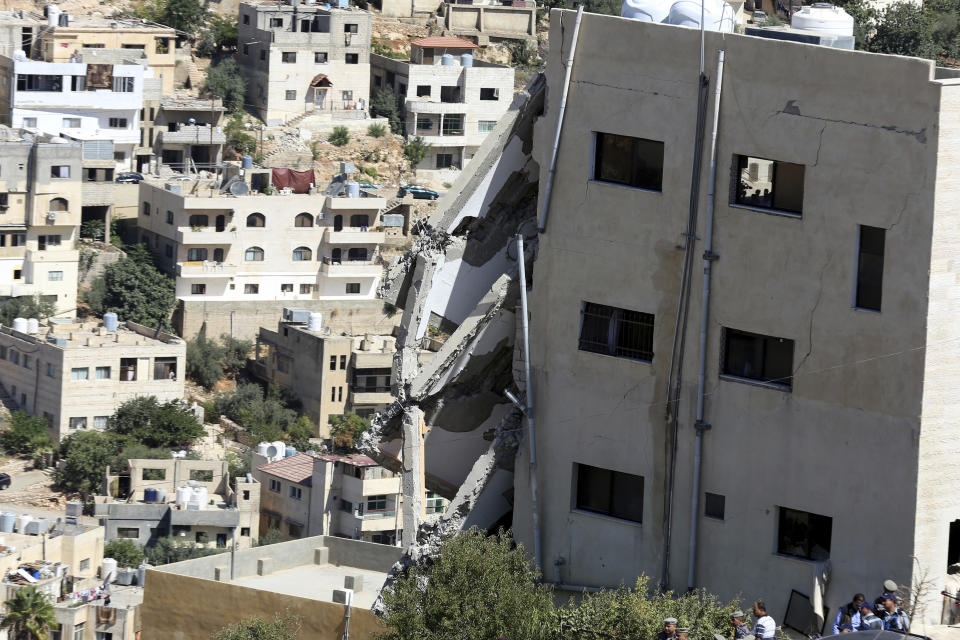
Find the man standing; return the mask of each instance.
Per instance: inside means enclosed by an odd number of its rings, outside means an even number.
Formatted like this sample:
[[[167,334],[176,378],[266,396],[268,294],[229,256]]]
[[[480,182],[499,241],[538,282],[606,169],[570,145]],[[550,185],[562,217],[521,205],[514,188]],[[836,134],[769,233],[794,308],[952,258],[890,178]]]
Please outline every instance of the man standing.
[[[883,629],[897,632],[906,633],[909,631],[910,623],[908,616],[897,605],[894,594],[890,593],[885,593],[883,601],[884,615],[882,620],[883,624]]]
[[[882,622],[879,617],[875,615],[871,603],[865,601],[859,604],[860,623],[856,628],[857,631],[877,630],[882,629]]]
[[[756,621],[753,634],[757,640],[770,640],[775,637],[776,629],[776,624],[773,618],[767,614],[765,603],[761,600],[757,600],[753,605],[753,611]]]
[[[689,628],[685,627],[680,627],[682,628],[677,628],[676,633],[676,640],[689,640]]]
[[[881,595],[874,600],[874,611],[878,616],[883,617],[883,611],[884,609],[883,602],[887,594],[895,595],[899,586],[892,580],[888,579],[883,582]]]
[[[840,633],[839,626],[845,623],[850,623],[853,629],[857,629],[860,623],[860,605],[865,601],[865,597],[863,593],[858,593],[853,596],[852,601],[840,608],[834,620],[832,629],[834,634]]]
[[[731,623],[734,629],[733,640],[742,640],[750,634],[750,629],[744,622],[744,614],[741,610],[737,610],[731,613]]]
[[[676,618],[668,617],[663,620],[664,626],[663,630],[657,634],[656,640],[676,640],[677,624],[678,622]]]

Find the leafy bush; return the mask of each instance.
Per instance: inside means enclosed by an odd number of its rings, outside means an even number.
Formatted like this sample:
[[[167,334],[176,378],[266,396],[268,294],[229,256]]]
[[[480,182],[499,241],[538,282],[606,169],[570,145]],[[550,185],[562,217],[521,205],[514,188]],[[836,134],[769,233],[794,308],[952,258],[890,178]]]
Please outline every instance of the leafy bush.
[[[313,425],[308,418],[305,423],[293,407],[294,403],[281,397],[275,389],[265,395],[262,388],[254,383],[240,383],[234,391],[216,395],[214,402],[214,408],[218,415],[224,415],[241,425],[245,429],[259,442],[285,439],[300,448],[306,445],[306,439],[313,434]],[[306,424],[310,425],[308,435]]]
[[[406,142],[404,148],[404,155],[410,164],[411,168],[415,168],[424,158],[427,152],[431,147],[421,136],[417,136]]]
[[[236,338],[225,333],[220,336],[220,341],[224,352],[222,364],[225,372],[228,376],[234,378],[246,367],[247,361],[254,347],[253,341]]]
[[[232,112],[239,112],[243,108],[246,84],[240,74],[238,64],[231,58],[226,58],[208,69],[206,81],[202,92],[221,98],[225,107]]]
[[[350,139],[350,133],[346,126],[335,126],[329,139],[329,142],[335,146],[341,147],[349,143]]]
[[[362,433],[370,427],[369,421],[354,413],[348,412],[341,416],[331,416],[330,421],[330,431],[334,447],[341,450],[347,451],[351,451],[355,450],[356,443]]]
[[[284,541],[284,537],[281,531],[275,528],[271,528],[266,533],[266,534],[253,541],[253,546],[266,546]]]
[[[301,628],[301,618],[288,612],[284,614],[279,614],[271,621],[265,621],[257,616],[246,618],[235,624],[222,629],[214,636],[213,640],[296,640]]]
[[[364,167],[362,171],[365,174],[375,179],[378,177],[378,172],[376,168],[371,166],[372,167]]]
[[[13,320],[18,317],[29,318],[45,319],[53,315],[56,311],[55,302],[39,295],[9,298],[0,305],[0,323],[9,326],[13,324]]]
[[[140,396],[123,403],[108,420],[107,431],[123,436],[128,436],[137,442],[152,448],[179,448],[188,446],[205,433],[192,411],[178,401],[160,403],[155,396]]]
[[[398,97],[391,87],[387,87],[376,92],[373,96],[370,102],[370,112],[373,117],[387,117],[390,128],[393,133],[402,133],[402,125],[400,119],[400,110]]]
[[[138,567],[144,561],[144,554],[136,543],[129,539],[115,539],[104,545],[103,553],[105,558],[111,558],[117,561],[119,567]]]
[[[241,113],[237,112],[232,114],[229,118],[224,129],[228,144],[238,153],[247,155],[255,153],[257,149],[257,139],[247,130]]]
[[[165,536],[157,539],[143,548],[146,561],[156,566],[218,554],[229,550],[224,549],[201,547],[192,542],[180,542]]]
[[[92,430],[78,432],[70,435],[61,441],[60,455],[63,460],[56,473],[55,478],[58,484],[67,491],[79,493],[86,497],[100,491],[106,468],[123,447],[123,440],[111,434]]]
[[[123,321],[131,321],[151,327],[161,328],[167,325],[170,314],[176,302],[174,281],[155,268],[152,257],[145,245],[139,244],[126,247],[127,254],[124,258],[107,266],[104,273],[104,293],[102,305],[104,311],[115,311]]]
[[[380,138],[386,135],[386,127],[381,123],[374,123],[368,126],[367,131],[368,135],[374,138]]]
[[[224,356],[224,349],[213,341],[206,338],[205,328],[201,330],[193,339],[188,340],[186,352],[186,375],[199,384],[210,389],[224,377],[224,371],[222,363]]]
[[[0,434],[0,445],[9,453],[33,453],[39,451],[48,451],[52,449],[53,444],[48,434],[48,425],[46,419],[39,417],[32,417],[22,410],[17,410],[11,416],[11,426]]]

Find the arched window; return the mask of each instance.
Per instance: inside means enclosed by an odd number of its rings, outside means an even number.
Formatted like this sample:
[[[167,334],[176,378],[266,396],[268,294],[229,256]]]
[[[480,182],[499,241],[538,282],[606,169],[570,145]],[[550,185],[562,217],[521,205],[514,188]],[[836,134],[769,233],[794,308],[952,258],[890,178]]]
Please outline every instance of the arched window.
[[[194,227],[208,227],[208,216],[203,214],[196,214],[189,217],[189,226]]]
[[[264,261],[264,252],[262,248],[258,247],[251,247],[246,250],[245,255],[245,261]]]
[[[310,261],[312,258],[312,252],[309,248],[302,246],[297,248],[293,252],[293,261]]]
[[[367,261],[368,250],[365,248],[350,248],[348,252],[348,261]]]
[[[208,250],[205,248],[192,248],[188,250],[187,261],[206,261],[208,254]]]
[[[68,201],[63,198],[58,197],[50,200],[49,206],[49,211],[53,211],[64,212],[68,211]]]
[[[213,261],[215,262],[222,263],[224,259],[224,250],[221,248],[216,248],[213,252]]]
[[[350,219],[350,227],[365,227],[369,225],[369,216],[364,214],[358,214],[356,215],[352,215]]]
[[[246,223],[246,227],[265,227],[265,218],[263,214],[259,213],[252,213],[247,216]]]
[[[313,227],[313,216],[308,213],[301,213],[296,216],[295,221],[295,227]]]

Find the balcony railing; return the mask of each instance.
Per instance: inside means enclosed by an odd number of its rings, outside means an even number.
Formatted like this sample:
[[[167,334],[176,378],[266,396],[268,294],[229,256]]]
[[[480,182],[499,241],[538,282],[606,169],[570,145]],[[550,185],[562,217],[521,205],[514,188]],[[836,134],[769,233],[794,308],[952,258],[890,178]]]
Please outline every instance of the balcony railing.
[[[385,510],[368,510],[366,511],[354,510],[354,517],[364,520],[382,519],[384,518],[393,517],[397,514],[395,509],[387,509]]]

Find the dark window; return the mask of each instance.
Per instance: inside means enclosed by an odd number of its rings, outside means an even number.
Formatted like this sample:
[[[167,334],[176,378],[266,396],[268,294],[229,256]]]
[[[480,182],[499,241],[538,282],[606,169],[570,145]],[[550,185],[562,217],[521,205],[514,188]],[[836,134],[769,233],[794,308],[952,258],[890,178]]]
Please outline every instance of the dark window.
[[[281,52],[281,59],[283,63],[296,63],[296,59],[297,57],[296,52]]]
[[[245,14],[242,16],[243,20],[243,24],[247,25],[250,24],[250,18],[249,14]]]
[[[283,19],[281,18],[270,18],[270,27],[273,28],[282,28],[283,26]]]
[[[262,49],[261,49],[259,53],[259,57],[261,61],[265,61],[266,59],[266,50]],[[261,97],[262,95],[262,88],[261,86],[260,91]]]
[[[418,117],[416,125],[418,130],[431,130],[433,127],[432,120],[428,117]]]
[[[417,97],[431,97],[431,85],[417,85],[416,93]]]
[[[204,295],[206,291],[206,284],[202,283],[196,283],[191,285],[191,294],[196,295]]]
[[[792,385],[792,368],[794,341],[782,338],[751,333],[724,328],[723,373],[727,375],[779,385],[789,389]]]
[[[499,99],[499,90],[496,88],[480,88],[480,100],[490,100],[495,101]]]
[[[653,340],[654,314],[629,310],[588,302],[582,304],[579,350],[651,362],[653,354]]]
[[[359,54],[355,53],[346,53],[345,56],[345,64],[359,64]]]
[[[464,134],[464,114],[448,114],[443,118],[442,127],[442,135],[458,136]]]
[[[286,90],[285,93],[285,99],[288,100],[296,100],[296,90]]]
[[[705,516],[718,519],[723,520],[725,516],[725,496],[707,492],[705,495],[704,514]]]
[[[293,291],[293,284],[291,283],[285,283],[281,284],[281,292],[284,293],[292,293]]]
[[[362,247],[355,247],[348,250],[348,261],[366,261],[368,257],[368,252],[366,248]]]
[[[189,471],[189,478],[191,481],[202,482],[208,482],[208,483],[213,481],[213,470],[194,469]]]
[[[456,85],[451,86],[441,86],[440,93],[441,102],[446,103],[456,103],[460,102],[460,87]]]
[[[244,294],[259,294],[259,284],[244,284]]]
[[[195,532],[195,542],[198,544],[205,544],[209,542],[209,536],[208,532],[203,531]]]
[[[132,528],[124,528],[122,527],[117,529],[117,537],[122,538],[135,539],[139,539],[139,528],[134,527]]]
[[[111,117],[108,121],[108,126],[111,128],[127,128],[128,124],[128,119],[126,118]]]
[[[339,367],[342,371],[346,369],[346,355],[340,355],[339,358]]]
[[[658,191],[662,189],[664,146],[663,142],[598,132],[596,138],[594,180],[609,182]]]
[[[360,294],[360,283],[346,283],[346,294]]]
[[[436,169],[443,169],[451,167],[453,164],[453,154],[447,153],[436,153]]]
[[[216,547],[222,549],[226,548],[227,544],[227,535],[224,533],[217,533],[216,536]]]
[[[295,227],[313,227],[313,216],[308,213],[301,213],[296,216],[295,221]]]
[[[241,527],[240,532],[240,536],[243,537],[249,537],[250,535],[250,528],[248,527]]]
[[[208,248],[190,248],[187,252],[187,260],[191,262],[202,261],[207,260],[208,252]]]
[[[960,520],[954,520],[949,526],[948,548],[947,561],[948,568],[952,565],[960,563]]]
[[[352,34],[358,33],[358,24],[350,23],[346,23],[344,26],[344,32],[347,33],[354,33]]]
[[[143,468],[141,474],[141,479],[150,481],[165,480],[166,476],[166,469],[162,468]]]
[[[860,226],[856,291],[856,307],[878,311],[881,310],[883,272],[885,241],[885,229],[867,226]]]
[[[265,227],[265,217],[260,213],[253,213],[248,215],[246,221],[246,227]]]
[[[174,257],[173,256],[173,249],[172,245],[168,244],[165,244],[165,257],[170,258]]]
[[[291,522],[287,524],[290,537],[298,538],[303,535],[303,525],[297,524]]]
[[[200,227],[204,228],[208,226],[208,216],[201,214],[197,214],[189,216],[189,227]]]
[[[830,551],[832,532],[832,518],[825,516],[787,508],[779,507],[779,520],[777,540],[777,553],[818,561],[828,559],[830,555]]]
[[[636,522],[642,522],[644,480],[642,476],[613,471],[582,464],[576,464],[576,508]]]
[[[735,203],[744,205],[800,214],[802,209],[804,173],[804,165],[769,160],[750,156],[737,156],[737,175]]]
[[[51,165],[51,178],[70,178],[70,165]]]
[[[315,52],[314,59],[315,63],[327,63],[328,59],[328,55],[327,52]]]
[[[137,381],[137,358],[121,358],[120,363],[120,381]]]
[[[336,368],[337,360],[337,356],[335,355],[331,355],[330,358],[329,362],[330,368],[331,371],[335,371],[337,367]]]

